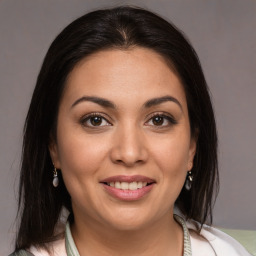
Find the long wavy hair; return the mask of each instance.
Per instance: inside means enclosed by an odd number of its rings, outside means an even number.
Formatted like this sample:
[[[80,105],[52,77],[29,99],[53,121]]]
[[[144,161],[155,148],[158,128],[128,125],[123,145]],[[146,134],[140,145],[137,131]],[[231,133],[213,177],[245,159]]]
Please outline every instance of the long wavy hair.
[[[176,202],[177,206],[187,219],[194,219],[201,224],[212,221],[212,208],[218,189],[217,144],[216,128],[214,114],[205,78],[198,58],[195,51],[181,31],[169,22],[155,14],[142,8],[127,6],[121,6],[116,8],[93,11],[75,20],[60,33],[52,43],[46,55],[40,71],[25,122],[22,159],[19,190],[19,229],[16,241],[16,250],[28,248],[32,245],[37,246],[43,246],[47,243],[56,239],[54,231],[62,209],[64,206],[72,215],[71,200],[60,173],[60,184],[57,189],[52,187],[53,167],[48,148],[50,139],[56,137],[56,125],[59,105],[68,75],[81,60],[96,52],[113,48],[123,50],[136,46],[150,49],[161,55],[180,78],[186,95],[192,136],[197,136],[197,148],[192,171],[193,175],[193,184],[190,192],[183,188]]]

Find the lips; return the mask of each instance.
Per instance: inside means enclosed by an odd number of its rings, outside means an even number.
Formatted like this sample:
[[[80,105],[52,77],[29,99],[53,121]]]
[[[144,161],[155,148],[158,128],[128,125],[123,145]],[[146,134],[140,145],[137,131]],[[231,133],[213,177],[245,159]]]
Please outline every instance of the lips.
[[[122,175],[117,175],[119,176],[115,176],[109,177],[99,182],[103,183],[107,183],[119,181],[120,182],[129,182],[127,183],[134,182],[142,182],[153,183],[156,181],[148,177],[139,175],[128,176]]]
[[[146,186],[146,185],[150,183],[140,181],[138,182],[134,181],[129,183],[127,182],[123,182],[117,181],[115,182],[111,182],[106,184],[117,189],[128,190],[126,189],[132,190],[141,189],[141,188]]]
[[[153,186],[156,182],[156,181],[152,179],[145,176],[138,175],[132,176],[128,176],[118,175],[120,176],[116,176],[108,177],[108,178],[101,181],[100,182],[103,186],[106,192],[112,196],[120,200],[131,201],[140,199],[150,192],[152,190]]]

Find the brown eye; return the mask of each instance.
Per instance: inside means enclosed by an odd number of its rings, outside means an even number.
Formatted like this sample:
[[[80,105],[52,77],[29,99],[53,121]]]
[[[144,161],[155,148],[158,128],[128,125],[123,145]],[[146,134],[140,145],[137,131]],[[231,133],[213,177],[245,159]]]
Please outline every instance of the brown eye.
[[[90,123],[94,126],[100,126],[102,123],[102,117],[98,116],[94,116],[90,118]]]
[[[177,124],[177,121],[171,116],[164,114],[156,114],[150,118],[146,123],[146,125],[156,127],[160,127],[158,128],[164,127],[162,128],[170,126]]]
[[[83,126],[88,127],[92,127],[90,128],[97,127],[102,127],[111,125],[110,122],[107,121],[106,118],[102,117],[100,114],[92,113],[82,118],[80,122]]]
[[[161,116],[156,116],[152,118],[152,121],[154,125],[159,126],[163,125],[164,121],[164,118]]]

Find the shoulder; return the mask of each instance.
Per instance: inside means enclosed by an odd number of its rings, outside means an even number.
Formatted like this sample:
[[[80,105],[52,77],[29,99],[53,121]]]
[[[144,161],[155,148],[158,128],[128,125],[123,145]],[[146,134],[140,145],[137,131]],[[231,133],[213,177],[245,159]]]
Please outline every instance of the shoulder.
[[[11,254],[11,255],[8,256],[65,256],[67,255],[65,247],[65,240],[66,239],[62,238],[47,245],[47,248],[49,248],[49,251],[48,251],[43,248],[39,248],[32,246],[27,250],[20,250]]]
[[[208,226],[204,224],[200,234],[196,233],[195,223],[191,222],[187,222],[187,226],[190,231],[191,239],[192,253],[193,251],[199,255],[197,251],[201,253],[203,248],[207,251],[211,251],[216,254],[212,255],[223,256],[229,255],[236,256],[250,256],[249,252],[237,241],[233,238],[225,233],[213,227]]]
[[[8,256],[35,256],[29,252],[25,250],[20,250],[18,251],[13,253]]]
[[[65,239],[63,238],[53,242],[47,246],[49,249],[49,253],[47,250],[40,248],[32,247],[28,250],[35,256],[65,256],[67,255],[65,247]]]

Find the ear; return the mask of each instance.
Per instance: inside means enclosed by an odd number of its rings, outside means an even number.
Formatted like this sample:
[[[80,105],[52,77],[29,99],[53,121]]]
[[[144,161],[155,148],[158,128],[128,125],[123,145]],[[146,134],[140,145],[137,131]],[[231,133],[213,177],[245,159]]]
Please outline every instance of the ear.
[[[61,169],[60,163],[58,150],[57,143],[55,139],[51,138],[49,144],[48,148],[49,150],[52,161],[53,164],[55,168],[60,169]]]
[[[193,167],[193,160],[196,153],[197,144],[197,140],[198,136],[196,135],[192,136],[191,138],[189,150],[189,154],[188,161],[187,170],[190,171]]]

